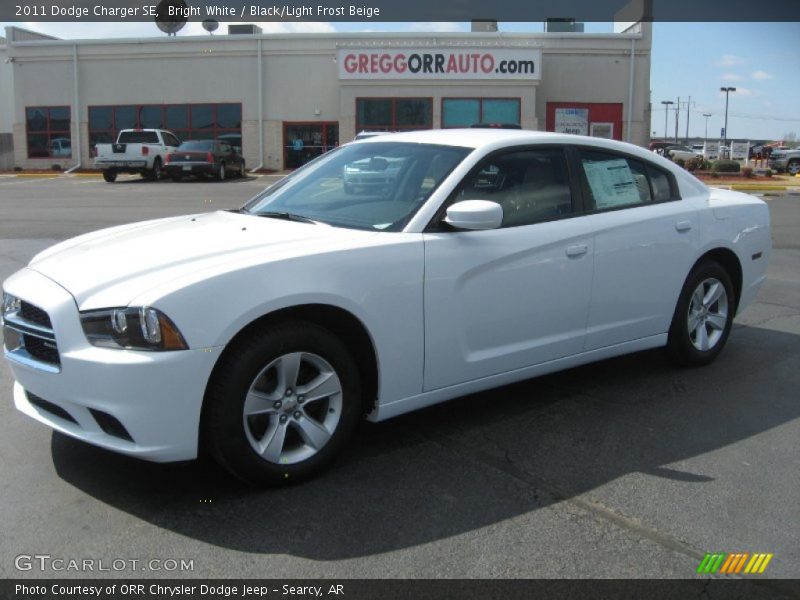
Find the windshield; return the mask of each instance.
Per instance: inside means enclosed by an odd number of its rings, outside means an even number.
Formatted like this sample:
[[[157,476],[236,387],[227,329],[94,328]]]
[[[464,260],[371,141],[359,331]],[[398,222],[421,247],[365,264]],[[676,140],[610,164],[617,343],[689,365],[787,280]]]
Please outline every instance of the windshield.
[[[470,153],[471,149],[447,146],[396,142],[377,142],[343,146],[318,158],[266,190],[245,205],[242,211],[258,215],[288,214],[342,227],[371,230],[396,231],[401,229],[454,168]]]
[[[213,150],[214,145],[214,141],[185,141],[178,147],[178,151],[209,151]]]

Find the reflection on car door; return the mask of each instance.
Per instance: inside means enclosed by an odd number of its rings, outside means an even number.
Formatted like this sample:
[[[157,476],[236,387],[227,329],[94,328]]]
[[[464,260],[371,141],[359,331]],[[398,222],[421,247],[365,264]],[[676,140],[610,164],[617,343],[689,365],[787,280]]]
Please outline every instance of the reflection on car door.
[[[585,150],[579,152],[580,171],[589,208],[600,211],[588,217],[595,232],[594,255],[594,273],[585,350],[591,350],[667,332],[681,287],[692,265],[698,238],[697,198],[679,198],[677,187],[666,172],[646,162],[611,153]]]
[[[588,217],[576,215],[563,149],[522,149],[501,153],[482,162],[451,196],[451,201],[482,199],[499,202],[504,210],[503,226],[497,230],[475,231],[432,230],[424,234],[425,252],[425,362],[424,389],[428,391],[537,364],[582,351],[591,285],[593,244]]]

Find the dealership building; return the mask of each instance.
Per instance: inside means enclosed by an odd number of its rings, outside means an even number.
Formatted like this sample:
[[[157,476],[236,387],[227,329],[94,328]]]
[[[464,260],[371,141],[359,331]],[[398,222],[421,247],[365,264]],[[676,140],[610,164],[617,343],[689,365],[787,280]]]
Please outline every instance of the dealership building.
[[[615,23],[615,33],[588,33],[569,31],[519,34],[494,31],[491,23],[477,23],[469,33],[389,33],[261,34],[256,26],[236,28],[244,33],[189,37],[181,36],[128,39],[61,40],[9,26],[0,40],[0,168],[92,168],[93,144],[112,141],[121,128],[166,128],[183,140],[224,138],[241,147],[248,168],[280,170],[299,166],[332,147],[352,140],[360,130],[392,131],[469,126],[481,122],[520,124],[525,129],[569,132],[618,139],[644,145],[649,140],[651,23]]]

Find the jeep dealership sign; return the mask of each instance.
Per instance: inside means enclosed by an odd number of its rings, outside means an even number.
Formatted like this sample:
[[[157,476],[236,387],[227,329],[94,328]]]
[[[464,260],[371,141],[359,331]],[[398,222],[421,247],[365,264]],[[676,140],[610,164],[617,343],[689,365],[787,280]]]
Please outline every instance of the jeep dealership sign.
[[[354,48],[338,50],[339,78],[343,80],[351,79],[374,80],[423,80],[427,79],[448,80],[541,80],[541,50],[533,48],[502,49],[490,48],[448,48],[368,49]]]

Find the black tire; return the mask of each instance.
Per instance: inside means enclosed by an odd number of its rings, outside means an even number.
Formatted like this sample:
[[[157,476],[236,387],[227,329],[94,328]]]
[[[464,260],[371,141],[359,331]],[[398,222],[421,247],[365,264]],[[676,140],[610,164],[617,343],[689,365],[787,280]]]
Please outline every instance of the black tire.
[[[797,175],[800,171],[800,160],[794,159],[789,161],[787,165],[787,173],[793,175]]]
[[[350,184],[344,183],[344,192],[349,195],[355,194],[355,188],[354,186]]]
[[[112,169],[107,169],[102,171],[103,178],[105,182],[112,183],[116,181],[117,176],[117,172]]]
[[[153,181],[159,181],[162,177],[162,168],[161,159],[158,157],[156,157],[153,163],[153,167],[147,173],[147,178]]]
[[[703,366],[713,361],[721,352],[728,338],[736,312],[737,300],[732,282],[729,274],[720,264],[712,260],[704,260],[695,266],[684,283],[673,317],[669,332],[667,350],[674,363],[684,366]],[[705,307],[705,312],[696,313],[692,310],[697,305],[692,302],[695,293],[702,283],[705,289],[710,290],[712,282],[719,282],[724,290],[724,296]],[[724,326],[719,326],[723,297],[726,305],[725,310]],[[710,345],[706,350],[698,347],[704,345],[698,336],[705,335]],[[690,333],[690,318],[696,323],[698,328]],[[705,313],[709,322],[695,320],[698,316],[702,318]],[[704,335],[699,327],[705,330]],[[713,326],[712,320],[718,324]]]
[[[224,181],[227,177],[227,171],[226,166],[224,162],[221,162],[219,168],[217,175],[217,179],[220,181]]]
[[[238,174],[238,178],[242,178],[246,177],[246,169],[244,160],[243,159],[239,166]]]
[[[203,435],[206,447],[219,463],[237,477],[253,485],[280,485],[300,481],[313,475],[328,465],[351,437],[362,417],[361,388],[358,366],[344,343],[328,330],[315,324],[300,322],[289,322],[254,331],[239,341],[224,354],[209,384],[204,402]],[[266,423],[262,423],[263,437],[257,436],[244,417],[246,396],[268,367],[283,357],[297,353],[308,353],[327,362],[339,379],[341,394],[337,394],[338,409],[332,409],[332,400],[310,401],[304,406],[300,404],[300,382],[305,364],[300,367],[294,404],[285,406],[262,416]],[[254,447],[253,437],[260,437],[263,444],[271,427],[278,427],[278,418],[288,418],[289,422],[285,425],[286,437],[279,447],[292,452],[288,430],[292,429],[302,451],[310,451],[301,433],[301,420],[310,417],[310,411],[298,418],[297,408],[311,411],[312,407],[322,411],[322,417],[314,417],[317,424],[338,411],[338,419],[325,443],[309,457],[288,464],[284,455],[271,461],[259,454]],[[293,392],[289,388],[287,398]]]

